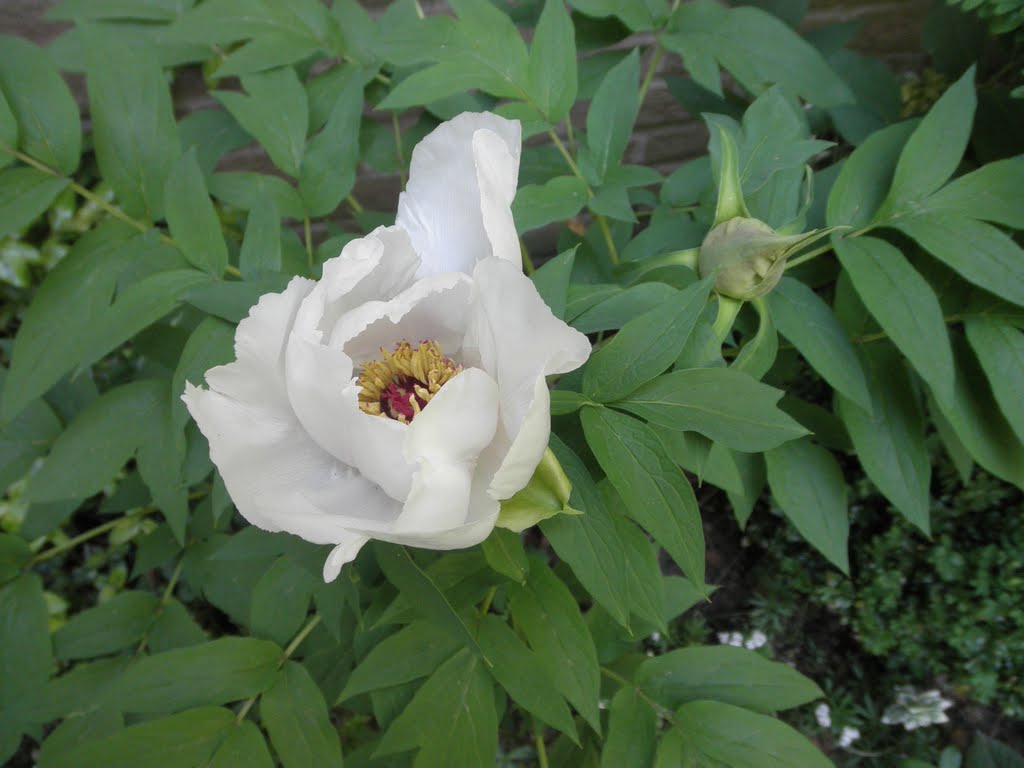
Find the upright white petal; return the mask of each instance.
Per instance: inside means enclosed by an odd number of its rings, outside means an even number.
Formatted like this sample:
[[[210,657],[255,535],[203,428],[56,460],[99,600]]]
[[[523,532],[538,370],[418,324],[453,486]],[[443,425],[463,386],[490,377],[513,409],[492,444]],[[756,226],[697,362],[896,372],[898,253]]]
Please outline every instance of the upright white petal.
[[[510,208],[516,190],[521,146],[521,125],[489,113],[464,113],[441,125],[419,143],[413,150],[407,187],[400,197],[396,223],[408,232],[421,263],[417,276],[452,271],[470,274],[478,260],[495,257],[521,265]]]

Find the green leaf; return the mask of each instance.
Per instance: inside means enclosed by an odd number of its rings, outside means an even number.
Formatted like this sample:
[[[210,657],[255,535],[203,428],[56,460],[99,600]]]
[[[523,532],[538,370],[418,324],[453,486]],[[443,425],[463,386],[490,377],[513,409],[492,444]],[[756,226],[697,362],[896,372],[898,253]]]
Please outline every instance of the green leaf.
[[[147,646],[153,654],[199,644],[208,640],[204,631],[196,622],[183,604],[172,598],[160,610],[157,618],[149,629]]]
[[[537,657],[542,670],[558,690],[577,710],[596,732],[600,732],[600,717],[598,709],[600,678],[596,651],[591,635],[583,621],[577,602],[563,582],[539,559],[533,559],[528,579],[525,586],[509,585],[509,594],[512,614],[517,625],[525,635]]]
[[[922,204],[923,210],[930,213],[954,214],[996,223],[1015,229],[1024,229],[1024,207],[1020,206],[1016,197],[1024,186],[1024,156],[1019,156],[993,162],[956,179],[926,199]]]
[[[37,458],[44,455],[53,441],[64,430],[61,421],[48,404],[43,399],[37,399],[30,402],[26,408],[15,418],[5,423],[0,420],[0,487],[5,489],[27,473]],[[0,367],[0,392],[7,381],[7,370]]]
[[[639,53],[634,49],[628,56],[609,70],[598,87],[589,107],[586,121],[588,158],[597,180],[604,180],[610,168],[619,164],[630,138],[639,108],[638,92],[639,70]]]
[[[494,659],[494,666],[490,671],[494,678],[516,703],[545,723],[566,734],[578,743],[576,728],[571,714],[562,696],[549,676],[545,672],[545,665],[519,638],[503,619],[493,615],[485,615],[479,624],[479,640],[488,657]]]
[[[968,342],[979,360],[1002,412],[1020,440],[1024,441],[1024,405],[1019,394],[1024,390],[1024,333],[1010,323],[980,315],[966,318],[964,325]]]
[[[669,554],[689,578],[699,587],[704,584],[704,541],[702,524],[692,488],[680,469],[669,459],[659,438],[650,427],[633,418],[605,408],[587,407],[580,413],[588,444],[602,468],[620,495],[631,517],[641,524]]]
[[[30,703],[38,700],[50,676],[52,660],[47,607],[44,599],[42,582],[36,574],[29,573],[0,588],[0,711],[16,715]]]
[[[892,225],[918,242],[921,246],[972,283],[1018,305],[1024,305],[1024,251],[1011,237],[992,225],[953,213],[926,213],[895,221]]]
[[[55,656],[62,660],[84,659],[115,652],[138,642],[155,619],[158,600],[152,593],[137,591],[127,591],[119,594],[104,603],[75,615],[55,633],[53,639]]]
[[[965,768],[1024,768],[1024,758],[1004,743],[988,737],[981,733],[977,732],[966,756]]]
[[[885,241],[869,237],[832,239],[835,250],[858,295],[887,334],[941,400],[948,401],[952,394],[954,373],[952,355],[942,309],[932,288],[910,264],[901,252]]]
[[[286,556],[280,556],[257,582],[252,593],[249,625],[253,634],[273,640],[283,646],[295,635],[306,617],[315,582],[309,572]]]
[[[210,760],[207,768],[273,768],[274,763],[259,728],[250,721],[243,721],[228,733]]]
[[[661,632],[667,632],[666,615],[666,598],[658,555],[659,549],[638,526],[623,516],[616,515],[612,518],[625,558],[625,575],[630,611]]]
[[[628,322],[610,342],[592,355],[584,370],[583,383],[584,394],[599,402],[611,402],[621,399],[666,370],[679,356],[697,320],[704,308],[715,276],[709,276],[667,300],[654,309]]]
[[[307,215],[317,217],[324,216],[335,210],[354,185],[359,153],[359,132],[363,103],[363,82],[354,78],[339,94],[322,131],[310,140],[303,157],[299,179],[299,192],[305,204]]]
[[[245,233],[239,256],[239,265],[244,279],[251,279],[266,273],[279,272],[281,268],[281,224],[277,206],[272,196],[266,195],[250,210],[246,223]]]
[[[947,405],[935,398],[929,400],[930,409],[935,417],[936,412],[949,424],[959,441],[976,462],[991,473],[1024,489],[1024,446],[995,403],[985,376],[963,339],[954,338],[954,357],[956,364],[956,377],[953,395]]]
[[[673,287],[661,282],[651,282],[638,284],[617,292],[585,310],[572,320],[571,325],[582,333],[592,333],[622,328],[627,322],[657,307],[671,297],[679,297],[679,292]]]
[[[743,345],[733,362],[732,367],[759,380],[769,371],[774,364],[778,350],[778,334],[776,330],[769,304],[762,296],[752,302],[759,318],[758,330],[754,336]]]
[[[611,698],[608,731],[601,754],[601,768],[621,768],[625,766],[650,766],[654,758],[657,740],[658,715],[635,688],[623,687]]]
[[[273,199],[281,216],[301,220],[306,209],[297,190],[281,177],[271,175],[247,172],[221,172],[213,174],[209,182],[210,191],[215,197],[229,205],[248,211],[253,209],[268,197]]]
[[[912,210],[940,187],[952,176],[959,164],[970,138],[976,103],[974,76],[976,71],[972,65],[963,76],[946,91],[921,121],[907,141],[897,164],[889,192],[876,217],[880,219],[890,218]]]
[[[767,297],[776,324],[779,330],[797,349],[826,381],[835,389],[864,409],[870,410],[871,400],[860,363],[849,339],[829,306],[812,290],[796,279],[784,277]]]
[[[151,382],[138,381],[111,389],[83,410],[55,442],[46,462],[33,479],[29,497],[36,502],[86,497],[102,489],[134,453],[142,438],[137,429],[124,429],[125,424],[137,425],[148,420],[158,404]]]
[[[30,167],[14,167],[0,172],[0,237],[17,236],[19,232],[46,211],[56,197],[70,182],[66,179],[52,176]]]
[[[336,704],[366,692],[397,686],[429,675],[454,654],[461,646],[460,642],[448,632],[427,621],[421,620],[412,623],[376,644],[352,672]]]
[[[682,431],[695,431],[737,450],[756,452],[768,450],[807,434],[807,430],[776,406],[784,393],[761,383],[744,373],[729,368],[693,368],[674,371],[654,379],[614,405],[655,424]]]
[[[497,717],[493,687],[480,658],[467,649],[463,649],[439,668],[416,693],[410,703],[388,729],[375,752],[379,757],[420,747],[416,766],[433,767],[489,765],[497,751]]]
[[[4,584],[19,575],[21,569],[32,557],[32,552],[27,542],[20,537],[8,534],[0,534],[0,584]]]
[[[164,209],[164,188],[168,175],[181,154],[180,141],[167,82],[155,57],[140,43],[125,44],[128,38],[105,27],[94,25],[78,25],[85,53],[94,152],[104,180],[114,188],[119,205],[131,216],[153,221],[162,217]]]
[[[196,149],[191,147],[170,170],[164,190],[164,201],[169,229],[180,251],[190,263],[197,268],[218,276],[224,272],[228,262],[228,253],[221,231],[220,221],[208,194],[205,182],[197,161]]]
[[[848,430],[861,464],[870,479],[907,520],[929,535],[931,462],[925,439],[925,424],[913,381],[902,360],[889,346],[867,344],[862,350],[862,358],[868,378],[868,388],[871,396],[870,409],[866,410],[842,396],[837,397],[836,410]]]
[[[531,278],[538,292],[555,317],[559,319],[564,319],[568,292],[573,265],[575,260],[576,247],[561,253],[548,261],[534,272]]]
[[[721,702],[713,701],[694,701],[683,705],[676,714],[677,729],[685,733],[685,741],[701,756],[702,762],[697,764],[725,765],[736,768],[833,768],[833,764],[806,738],[788,725],[774,718]]]
[[[144,768],[151,766],[165,768],[193,768],[206,763],[234,721],[235,715],[229,710],[217,707],[202,707],[178,713],[165,718],[150,721],[119,730],[108,736],[86,742],[70,750],[55,755],[53,760],[41,762],[41,768],[77,768],[84,765],[104,766],[108,768]]]
[[[772,494],[786,516],[804,538],[844,573],[849,574],[847,543],[849,527],[847,504],[847,487],[839,466],[831,454],[807,438],[787,443],[765,454],[768,481]]]
[[[842,168],[829,194],[827,206],[826,221],[829,226],[840,226],[863,227],[873,220],[889,189],[895,168],[903,148],[918,121],[906,121],[885,128],[871,135],[843,162]]]
[[[556,455],[572,485],[570,504],[585,513],[579,516],[560,515],[541,522],[541,529],[558,556],[568,565],[584,587],[615,621],[628,629],[631,604],[628,587],[621,577],[626,570],[625,552],[619,543],[617,530],[601,495],[582,461],[556,435],[550,437],[551,449]]]
[[[169,651],[143,658],[129,668],[107,694],[107,700],[126,713],[157,714],[210,704],[221,704],[245,699],[267,690],[276,681],[281,650],[277,644],[268,641],[241,637],[224,637],[209,642]]]
[[[26,40],[3,34],[0,38],[0,47],[5,54],[0,61],[0,89],[17,123],[20,135],[20,149],[28,155],[69,176],[78,168],[81,149],[82,131],[78,107],[67,86],[47,52]],[[13,139],[8,129],[1,140]]]
[[[546,0],[533,35],[528,67],[528,90],[534,103],[549,124],[556,124],[566,116],[575,101],[578,83],[575,37],[572,21],[561,0]]]
[[[496,571],[519,583],[524,583],[529,569],[529,565],[520,535],[510,530],[495,528],[482,544],[482,551],[490,567]]]
[[[243,128],[261,144],[277,167],[292,177],[299,177],[305,145],[309,114],[306,92],[291,66],[244,76],[240,79],[248,95],[235,92],[216,91],[212,94],[235,118]]]
[[[17,121],[3,92],[2,81],[3,74],[0,69],[0,147],[4,146],[13,149],[18,147],[19,129]],[[16,161],[13,155],[0,151],[0,169]]]
[[[564,222],[577,215],[587,200],[587,186],[584,180],[575,176],[557,176],[540,185],[531,184],[520,187],[513,202],[512,210],[517,232],[521,234],[555,222]]]
[[[341,767],[342,757],[338,734],[330,721],[327,707],[319,688],[302,665],[293,660],[285,664],[273,686],[262,695],[260,704],[261,720],[269,733],[272,745],[285,768],[304,768],[308,766]]]
[[[201,386],[206,371],[216,366],[231,363],[234,359],[234,326],[213,317],[208,317],[203,319],[191,334],[183,349],[173,376],[170,388],[174,425],[177,429],[183,429],[190,418],[181,398],[187,381]]]
[[[786,664],[770,661],[760,654],[743,648],[722,645],[718,646],[698,646],[676,649],[658,657],[646,659],[636,673],[635,683],[650,696],[665,706],[674,709],[686,702],[703,699],[712,699],[759,712],[768,713],[797,707],[824,695],[817,685]]]
[[[481,652],[472,633],[443,593],[427,573],[418,566],[404,547],[376,542],[374,546],[378,563],[385,575],[411,603],[417,612],[440,627],[444,628],[476,652]]]

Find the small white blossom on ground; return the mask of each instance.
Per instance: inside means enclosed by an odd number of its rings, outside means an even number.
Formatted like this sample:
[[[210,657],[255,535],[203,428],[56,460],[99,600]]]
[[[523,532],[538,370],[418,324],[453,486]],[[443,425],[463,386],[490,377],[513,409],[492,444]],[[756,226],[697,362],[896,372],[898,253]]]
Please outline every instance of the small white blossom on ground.
[[[655,643],[661,642],[661,636],[660,632],[655,631],[650,636],[650,640]]]
[[[737,647],[742,647],[744,639],[742,634],[738,632],[721,632],[716,635],[721,644]]]
[[[953,706],[953,702],[943,698],[938,690],[919,692],[908,686],[901,686],[896,688],[896,702],[886,709],[881,722],[889,725],[902,724],[907,731],[935,724],[947,723],[949,720],[944,711]]]
[[[825,703],[821,703],[815,708],[814,712],[816,720],[820,727],[827,728],[831,726],[831,718],[829,705]]]
[[[752,634],[745,640],[744,647],[749,650],[754,650],[761,647],[766,644],[768,638],[764,633],[759,630],[754,630]]]
[[[860,738],[861,734],[859,730],[848,726],[844,726],[839,737],[838,743],[841,748],[847,748]]]

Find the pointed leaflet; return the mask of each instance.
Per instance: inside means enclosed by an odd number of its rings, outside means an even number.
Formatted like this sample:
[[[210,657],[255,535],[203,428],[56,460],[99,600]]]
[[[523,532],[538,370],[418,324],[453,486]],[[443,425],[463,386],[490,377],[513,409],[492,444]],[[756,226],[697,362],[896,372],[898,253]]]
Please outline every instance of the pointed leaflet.
[[[174,164],[181,154],[180,141],[167,82],[155,57],[139,43],[127,43],[128,38],[102,26],[86,24],[78,27],[84,47],[94,150],[103,177],[114,189],[120,206],[131,216],[153,221],[163,217],[165,183]]]
[[[564,118],[575,101],[577,89],[577,66],[574,28],[562,0],[546,0],[534,33],[530,51],[528,70],[529,91],[533,102],[549,124],[555,124]]]
[[[718,701],[695,701],[682,705],[674,717],[690,749],[694,749],[702,762],[694,764],[723,765],[738,768],[833,768],[833,764],[806,738],[788,725],[774,718]]]
[[[497,572],[519,583],[524,583],[529,567],[526,553],[519,533],[502,528],[495,528],[481,546],[482,551],[490,567]]]
[[[627,57],[608,71],[595,93],[587,113],[587,139],[588,159],[592,166],[595,181],[603,181],[609,170],[620,162],[630,138],[639,107],[639,53],[634,49]]]
[[[353,79],[339,94],[322,131],[310,140],[303,155],[299,177],[299,191],[309,216],[318,217],[332,213],[351,190],[354,184],[359,151],[359,132],[363,102],[363,85],[361,80]]]
[[[778,334],[776,330],[769,304],[764,297],[757,297],[752,303],[759,316],[759,323],[757,333],[743,345],[733,362],[732,367],[759,380],[769,371],[774,364],[778,350]]]
[[[1024,154],[1014,157],[989,163],[978,169],[956,179],[926,199],[922,204],[923,210],[930,213],[939,212],[946,214],[951,213],[991,222],[1016,229],[1024,229],[1024,207],[1019,204],[1019,192],[1024,186]]]
[[[116,595],[105,602],[75,615],[55,633],[53,638],[55,655],[58,659],[65,660],[88,658],[112,653],[137,643],[155,619],[159,602],[156,596],[148,592],[129,590]]]
[[[572,484],[570,504],[585,514],[578,516],[559,515],[541,522],[541,529],[560,558],[567,563],[581,583],[612,618],[628,630],[631,605],[627,586],[622,577],[626,569],[625,553],[619,542],[615,525],[601,495],[583,462],[556,435],[550,437],[551,448]]]
[[[663,372],[678,358],[706,302],[715,276],[711,275],[667,300],[654,309],[628,322],[609,343],[593,354],[584,369],[583,382],[584,394],[599,402],[610,402],[621,399]]]
[[[246,222],[245,233],[239,255],[239,265],[243,278],[250,280],[263,274],[281,271],[281,223],[277,205],[272,195],[268,194],[259,199],[249,212]]]
[[[328,709],[320,689],[303,666],[295,661],[287,661],[279,672],[277,680],[262,696],[260,702],[261,721],[268,732],[274,749],[285,768],[301,768],[314,765],[325,768],[341,768],[342,756],[338,733],[329,718]]]
[[[661,704],[673,709],[688,701],[713,699],[760,712],[769,713],[799,706],[824,695],[817,685],[786,664],[769,661],[759,653],[742,648],[721,645],[717,646],[696,646],[678,649],[658,657],[646,659],[640,666],[635,677],[636,685]]]
[[[511,612],[517,625],[525,635],[543,670],[558,690],[577,710],[596,732],[600,732],[600,717],[598,709],[600,678],[597,656],[592,637],[581,616],[576,600],[565,585],[547,566],[542,560],[535,558],[531,563],[529,578],[525,586],[510,585],[508,594],[511,602]]]
[[[13,714],[21,711],[28,704],[38,699],[50,676],[52,658],[47,606],[44,599],[42,582],[35,573],[27,573],[0,588],[0,712]]]
[[[236,92],[220,91],[212,93],[228,110],[248,133],[261,144],[275,165],[290,176],[298,178],[304,150],[309,116],[306,92],[293,69],[289,66],[274,70],[245,76],[241,78],[248,95]]]
[[[2,84],[0,84],[0,148],[5,147],[13,149],[18,147],[19,133],[19,126],[4,94]],[[0,169],[13,163],[15,159],[13,155],[0,151]],[[4,77],[0,71],[0,78]]]
[[[517,232],[521,234],[554,222],[566,221],[577,215],[587,200],[587,183],[577,176],[557,176],[541,184],[522,185],[518,190],[512,206],[512,210]]]
[[[21,135],[17,146],[26,154],[69,176],[77,170],[81,148],[82,132],[77,104],[46,51],[23,39],[0,34],[0,49],[5,53],[0,59],[0,91],[17,123],[17,129],[13,134],[8,130],[4,135],[4,141]]]
[[[164,190],[164,201],[169,229],[180,251],[193,266],[217,276],[221,275],[227,267],[228,254],[221,230],[220,220],[210,198],[196,158],[196,150],[194,146],[184,154],[170,170]]]
[[[688,577],[701,589],[704,583],[704,544],[703,529],[692,488],[680,469],[669,459],[659,438],[650,427],[636,419],[605,408],[585,407],[580,414],[588,444],[599,463],[620,495],[631,517],[642,525],[672,557]]]
[[[974,78],[975,70],[974,65],[943,94],[916,128],[908,140],[899,158],[888,194],[875,218],[882,219],[891,218],[912,210],[929,195],[939,189],[953,174],[959,164],[970,137],[976,103]]]
[[[575,261],[577,247],[574,247],[557,255],[539,268],[531,275],[531,279],[540,295],[555,317],[559,319],[564,319],[572,269]]]
[[[796,279],[784,277],[767,297],[774,319],[779,330],[797,349],[826,381],[845,396],[863,408],[870,410],[871,400],[860,363],[848,338],[829,306],[812,290]]]
[[[673,371],[655,379],[616,403],[615,407],[629,411],[648,421],[674,430],[695,431],[734,449],[755,452],[767,450],[807,434],[807,430],[775,405],[784,393],[766,385],[737,370],[724,368],[694,368]]]
[[[765,454],[768,481],[772,494],[786,516],[805,539],[843,572],[849,574],[848,546],[849,518],[847,506],[847,487],[839,466],[831,453],[806,438],[788,443]]]
[[[657,740],[658,715],[648,702],[642,699],[639,690],[626,686],[618,691],[612,699],[610,705],[608,733],[601,754],[601,768],[621,768],[625,766],[649,766],[654,757]]]
[[[211,758],[207,768],[273,768],[274,763],[259,728],[250,721],[243,721],[230,731]]]
[[[880,239],[864,236],[856,238],[833,239],[834,248],[859,297],[892,340],[941,400],[948,401],[952,395],[954,373],[952,354],[943,314],[934,290],[895,247]]]
[[[890,345],[873,344],[864,346],[861,353],[871,398],[869,411],[842,396],[837,397],[836,410],[845,425],[856,450],[858,458],[867,475],[906,519],[929,535],[929,524],[931,463],[925,440],[925,424],[913,381],[903,361]]]
[[[418,690],[402,713],[393,721],[377,747],[375,756],[384,756],[420,747],[415,765],[426,767],[489,765],[497,751],[497,736],[498,724],[493,686],[480,657],[467,649],[463,649],[441,666]]]
[[[30,167],[19,166],[0,171],[0,238],[15,236],[44,212],[69,182],[66,178],[57,178]]]
[[[249,626],[253,635],[269,639],[283,645],[296,634],[306,617],[313,589],[316,583],[310,573],[290,558],[281,555],[264,573],[252,588]]]
[[[968,342],[979,360],[1002,412],[1020,440],[1024,441],[1024,400],[1020,397],[1024,389],[1024,332],[1009,323],[982,316],[976,316],[965,319],[965,328]]]

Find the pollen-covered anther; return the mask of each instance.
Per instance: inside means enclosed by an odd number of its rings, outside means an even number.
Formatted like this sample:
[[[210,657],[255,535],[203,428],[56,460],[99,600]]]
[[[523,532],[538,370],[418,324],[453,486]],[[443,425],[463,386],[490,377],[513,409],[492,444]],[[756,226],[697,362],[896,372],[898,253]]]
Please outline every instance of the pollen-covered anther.
[[[444,355],[436,341],[424,341],[414,348],[408,341],[401,341],[391,351],[381,348],[382,359],[370,361],[362,367],[357,382],[360,388],[358,399],[360,409],[370,415],[378,415],[406,423],[411,422],[422,410],[444,384],[460,372],[462,367]]]

